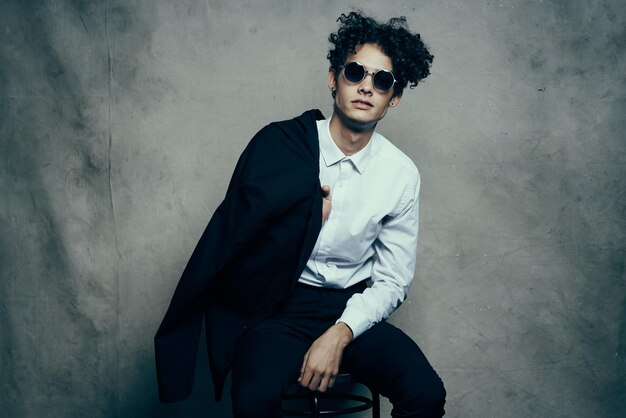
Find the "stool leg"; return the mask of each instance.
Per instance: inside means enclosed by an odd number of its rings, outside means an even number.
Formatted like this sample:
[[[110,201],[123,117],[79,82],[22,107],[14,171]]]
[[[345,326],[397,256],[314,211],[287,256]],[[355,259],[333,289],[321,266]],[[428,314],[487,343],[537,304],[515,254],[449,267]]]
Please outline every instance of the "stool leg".
[[[315,391],[309,399],[309,401],[310,417],[315,418],[319,418],[320,416],[320,410],[319,399],[316,392],[315,394]]]
[[[372,414],[373,418],[380,418],[380,398],[378,393],[376,393],[372,392]]]

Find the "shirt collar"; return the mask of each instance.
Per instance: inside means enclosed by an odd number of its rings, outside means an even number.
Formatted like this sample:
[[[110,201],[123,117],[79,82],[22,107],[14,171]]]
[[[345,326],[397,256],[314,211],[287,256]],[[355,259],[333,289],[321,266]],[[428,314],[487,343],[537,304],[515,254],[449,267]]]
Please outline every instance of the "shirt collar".
[[[350,160],[358,172],[362,175],[371,158],[372,150],[372,143],[377,134],[374,132],[372,136],[365,147],[356,153],[350,156],[346,156],[339,148],[333,140],[329,130],[329,123],[330,119],[319,121],[317,122],[321,124],[318,127],[318,132],[320,144],[320,152],[323,158],[325,165],[329,167],[343,160]]]

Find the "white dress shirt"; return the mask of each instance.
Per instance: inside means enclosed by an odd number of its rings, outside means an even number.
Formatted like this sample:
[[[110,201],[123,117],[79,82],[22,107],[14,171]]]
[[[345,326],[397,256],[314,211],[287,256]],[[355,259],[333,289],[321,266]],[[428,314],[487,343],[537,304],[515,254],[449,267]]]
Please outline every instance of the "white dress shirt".
[[[338,322],[344,322],[350,327],[355,338],[376,323],[388,317],[405,299],[414,274],[418,231],[418,215],[420,179],[416,166],[410,159],[380,134],[374,133],[368,144],[362,150],[348,157],[337,147],[330,134],[328,120],[322,120],[317,122],[320,145],[320,183],[331,187],[332,207],[330,216],[321,229],[317,242],[299,281],[308,285],[335,288],[346,288],[371,277],[372,285],[364,291],[351,296]]]

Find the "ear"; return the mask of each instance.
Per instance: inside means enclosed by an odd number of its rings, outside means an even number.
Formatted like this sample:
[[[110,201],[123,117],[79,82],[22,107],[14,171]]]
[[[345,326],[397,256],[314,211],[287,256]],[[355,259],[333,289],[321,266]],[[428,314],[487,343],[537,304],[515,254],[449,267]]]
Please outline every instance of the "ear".
[[[400,92],[400,94],[393,96],[390,100],[389,104],[391,107],[395,107],[396,106],[400,103],[402,98],[402,94]]]
[[[330,70],[328,76],[328,86],[331,91],[334,92],[336,91],[336,81],[335,72],[332,70]]]

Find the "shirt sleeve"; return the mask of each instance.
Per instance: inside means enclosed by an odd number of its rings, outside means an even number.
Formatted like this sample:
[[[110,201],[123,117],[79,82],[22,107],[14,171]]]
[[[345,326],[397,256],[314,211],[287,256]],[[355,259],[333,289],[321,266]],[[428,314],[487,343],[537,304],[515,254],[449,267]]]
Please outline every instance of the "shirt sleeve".
[[[412,181],[408,183],[400,203],[398,212],[387,216],[383,221],[383,225],[373,245],[375,252],[371,278],[373,285],[362,292],[354,295],[348,300],[346,307],[337,322],[343,322],[351,328],[354,339],[378,322],[389,317],[407,297],[409,287],[414,275],[416,261],[419,215],[419,199],[420,179],[417,172],[412,177]]]

